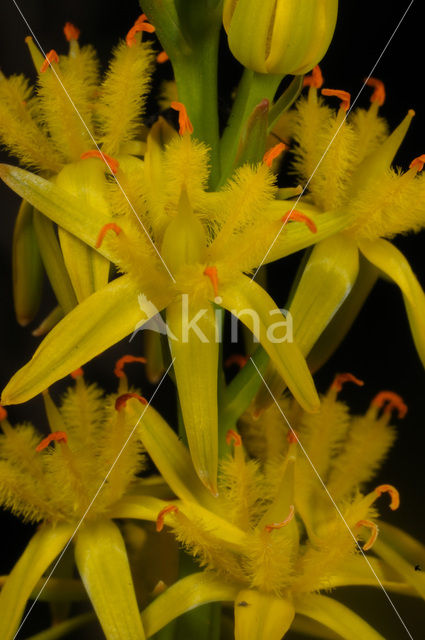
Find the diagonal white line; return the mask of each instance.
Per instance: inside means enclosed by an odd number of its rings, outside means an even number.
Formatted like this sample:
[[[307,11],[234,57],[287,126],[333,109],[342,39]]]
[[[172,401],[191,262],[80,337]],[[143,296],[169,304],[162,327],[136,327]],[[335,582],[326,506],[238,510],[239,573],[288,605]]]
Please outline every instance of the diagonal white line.
[[[324,490],[328,496],[333,506],[346,527],[352,538],[382,590],[410,639],[414,640],[404,621],[387,591],[375,571],[369,560],[355,537],[343,515],[320,475],[315,466],[301,442],[298,435],[293,428],[263,376],[251,356],[250,358],[252,363],[278,409],[285,421],[292,434],[296,437],[297,442]]]
[[[147,404],[144,407],[138,419],[124,443],[107,473],[105,477],[99,486],[86,510],[76,526],[74,531],[53,566],[41,588],[12,639],[15,640],[45,588],[68,548],[77,533],[90,510],[116,465],[118,461],[130,440],[148,408],[171,368],[176,358],[173,359],[159,382]]]
[[[128,197],[117,177],[112,171],[104,155],[84,119],[80,113],[56,71],[51,64],[51,69],[70,102],[78,117],[83,125],[109,171],[123,195],[146,235],[153,247],[155,251],[172,280],[176,282],[174,277],[168,267],[142,221]],[[15,6],[30,32],[34,40],[44,57],[46,58],[46,54],[29,23],[15,0],[12,0]]]
[[[292,213],[307,189],[310,183],[327,154],[329,150],[358,100],[368,82],[396,34],[412,6],[415,0],[410,0],[409,4],[380,54],[377,60],[373,66],[352,103],[345,116],[332,138],[305,185],[289,212],[285,215],[285,219],[280,228],[266,252],[261,262],[250,279],[253,281],[266,259],[289,220]]]

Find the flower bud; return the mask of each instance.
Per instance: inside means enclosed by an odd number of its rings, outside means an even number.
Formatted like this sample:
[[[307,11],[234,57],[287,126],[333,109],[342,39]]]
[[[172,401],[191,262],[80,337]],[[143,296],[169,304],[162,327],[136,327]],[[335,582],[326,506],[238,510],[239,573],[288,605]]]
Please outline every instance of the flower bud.
[[[319,63],[325,54],[331,41],[335,27],[339,0],[263,0],[259,8],[258,0],[224,0],[223,21],[228,37],[229,46],[234,56],[247,68],[263,74],[292,75],[300,75],[306,73]]]

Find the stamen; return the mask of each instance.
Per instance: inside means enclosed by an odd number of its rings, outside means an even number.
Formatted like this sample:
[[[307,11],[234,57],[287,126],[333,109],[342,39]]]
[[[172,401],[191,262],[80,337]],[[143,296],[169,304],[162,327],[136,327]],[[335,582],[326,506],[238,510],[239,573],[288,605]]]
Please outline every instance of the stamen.
[[[70,374],[73,379],[76,379],[83,376],[84,374],[83,370],[82,368],[78,368]]]
[[[58,55],[54,49],[53,49],[49,52],[48,52],[42,65],[40,71],[42,73],[46,72],[51,63],[56,62],[54,63],[59,63],[59,59]]]
[[[115,223],[106,223],[102,228],[99,233],[95,246],[96,248],[100,248],[106,234],[109,230],[113,230],[116,234],[118,236],[122,231],[122,229]]]
[[[114,373],[116,377],[121,378],[125,377],[124,369],[124,365],[128,363],[138,362],[141,363],[146,363],[146,358],[142,357],[137,357],[129,354],[125,355],[118,360],[117,361],[114,369]]]
[[[193,134],[193,126],[187,114],[186,107],[181,103],[176,101],[172,101],[170,105],[171,108],[178,111],[179,115],[178,119],[179,125],[179,133],[182,137],[185,133]]]
[[[372,547],[378,536],[379,530],[377,525],[373,522],[369,520],[361,520],[356,524],[356,528],[362,526],[371,529],[371,534],[368,540],[363,546],[363,550],[366,551]]]
[[[311,75],[304,77],[303,83],[303,87],[309,86],[319,89],[323,86],[324,80],[320,67],[317,64],[313,69]]]
[[[226,436],[226,443],[229,447],[233,441],[234,447],[238,447],[242,446],[242,439],[240,435],[235,431],[231,429],[227,431]]]
[[[371,96],[370,99],[371,102],[377,102],[379,107],[384,104],[386,97],[385,85],[382,81],[373,77],[371,77],[364,81],[366,85],[374,88],[374,91]]]
[[[178,513],[179,509],[174,505],[168,505],[160,511],[157,517],[156,524],[156,531],[160,533],[163,529],[165,522],[164,524],[164,519],[167,514],[174,512],[174,513]]]
[[[402,419],[407,415],[408,408],[401,397],[397,394],[391,391],[382,391],[378,393],[372,401],[371,405],[379,408],[383,408],[383,412],[385,416],[390,416],[393,409],[397,409],[399,418]]]
[[[414,159],[410,164],[409,167],[411,169],[415,169],[418,171],[416,172],[421,172],[423,169],[425,162],[425,154],[422,154]]]
[[[390,509],[394,511],[398,509],[400,505],[400,497],[399,493],[397,489],[391,485],[387,484],[383,484],[376,487],[375,492],[379,498],[383,493],[389,493],[391,498]]]
[[[138,394],[133,392],[129,392],[122,395],[117,398],[115,404],[115,408],[118,412],[123,408],[125,408],[128,400],[133,398],[138,400],[141,404],[146,405],[148,404],[148,401],[143,397]]]
[[[288,516],[282,522],[276,523],[272,523],[268,525],[265,526],[265,531],[269,533],[273,530],[278,529],[280,529],[290,523],[293,518],[295,513],[295,509],[294,505],[290,505],[289,512]]]
[[[0,422],[6,419],[8,415],[6,409],[2,406],[0,404]]]
[[[57,431],[50,434],[40,442],[36,448],[36,452],[40,452],[49,446],[50,442],[55,442],[67,444],[68,439],[66,433],[62,431]]]
[[[67,41],[75,40],[79,40],[78,39],[80,35],[80,31],[76,26],[69,22],[66,22],[66,23],[63,30]]]
[[[241,369],[246,365],[249,359],[248,357],[241,354],[233,354],[227,358],[224,364],[225,367],[227,368],[235,364],[236,365]]]
[[[336,375],[332,384],[330,388],[338,392],[342,391],[343,385],[347,382],[351,382],[359,386],[363,386],[364,382],[356,377],[350,373],[343,373]]]
[[[119,164],[117,160],[110,156],[96,149],[97,150],[90,150],[83,153],[80,157],[80,159],[94,158],[98,158],[104,161],[107,165],[111,172],[115,175],[119,168]]]
[[[127,34],[126,39],[126,43],[128,47],[133,47],[136,43],[135,37],[137,33],[145,31],[145,32],[150,33],[155,32],[155,27],[147,21],[147,18],[145,14],[141,14]]]
[[[280,142],[267,151],[266,152],[263,157],[263,162],[271,169],[273,162],[287,147],[283,142]]]
[[[287,440],[289,444],[295,444],[299,442],[298,436],[297,436],[296,432],[292,429],[288,432],[287,436]]]
[[[282,223],[285,224],[289,221],[300,222],[305,223],[312,233],[317,233],[317,227],[315,223],[306,215],[294,209],[286,213],[282,218]]]
[[[341,100],[341,107],[344,111],[348,111],[350,107],[351,99],[351,93],[341,90],[334,90],[325,88],[321,90],[322,95],[327,96],[335,96]]]
[[[208,266],[210,267],[206,267],[203,273],[205,275],[210,279],[213,286],[215,297],[219,296],[218,295],[218,277],[217,268],[214,266]]]
[[[158,64],[162,64],[168,61],[169,59],[169,57],[165,51],[162,51],[157,55],[156,60]]]

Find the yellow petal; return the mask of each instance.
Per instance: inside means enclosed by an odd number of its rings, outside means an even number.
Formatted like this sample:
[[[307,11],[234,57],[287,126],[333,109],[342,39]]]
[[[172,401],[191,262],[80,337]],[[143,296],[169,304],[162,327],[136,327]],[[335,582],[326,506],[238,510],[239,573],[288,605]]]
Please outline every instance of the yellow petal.
[[[65,636],[87,624],[95,620],[94,614],[90,613],[85,613],[80,615],[75,616],[48,629],[30,637],[26,640],[57,640]]]
[[[419,357],[425,368],[425,294],[405,257],[396,247],[386,240],[379,239],[374,241],[363,240],[359,241],[359,248],[368,260],[389,277],[399,286],[402,292],[412,334]]]
[[[75,550],[76,564],[91,601],[101,624],[107,640],[143,640],[145,636],[139,612],[126,550],[122,536],[117,526],[110,519],[91,523],[83,523],[76,537]]]
[[[70,373],[129,334],[140,320],[148,317],[140,308],[138,302],[138,293],[127,276],[122,276],[88,298],[64,318],[45,338],[28,364],[18,371],[8,384],[3,393],[4,404],[23,402],[33,397],[61,378]]]
[[[278,371],[299,403],[308,411],[316,411],[320,405],[316,390],[305,360],[296,344],[290,340],[291,336],[287,336],[288,340],[278,341],[286,337],[275,332],[284,322],[284,318],[268,294],[256,283],[245,276],[241,276],[235,284],[223,286],[220,292],[223,301],[221,305],[242,321],[254,334],[267,352],[274,363]]]
[[[358,274],[359,262],[358,250],[354,241],[342,234],[338,234],[321,242],[315,246],[307,262],[289,309],[293,317],[295,338],[298,345],[303,354],[307,355],[315,343],[350,292]]]
[[[328,597],[320,595],[304,595],[296,604],[296,612],[313,619],[327,627],[346,640],[386,640],[359,616],[352,611],[347,607],[339,602]]]
[[[245,589],[239,592],[235,600],[235,640],[280,640],[290,628],[294,618],[295,612],[293,604],[288,600],[253,590]]]
[[[61,551],[73,534],[73,527],[69,525],[60,525],[55,527],[44,526],[38,530],[31,540],[10,574],[0,594],[0,637],[4,640],[8,640],[14,638],[27,602],[35,586],[43,574]]]
[[[132,496],[131,495],[123,498],[116,503],[113,507],[110,514],[111,518],[139,519],[154,522],[156,522],[158,515],[170,502],[149,496]],[[171,504],[178,504],[178,501],[173,500]]]
[[[142,619],[147,639],[174,619],[195,607],[212,602],[232,602],[237,595],[238,587],[223,581],[210,574],[204,572],[192,574],[176,582],[142,611]]]
[[[60,305],[58,305],[52,310],[32,332],[32,336],[39,337],[46,335],[63,317],[64,313]]]
[[[10,165],[0,164],[0,177],[10,188],[57,224],[72,233],[90,246],[94,248],[101,228],[110,221],[109,217],[102,212],[95,209],[80,199],[65,191],[48,180],[24,170]],[[113,259],[107,250],[105,242],[98,251],[109,259]]]
[[[175,359],[174,366],[179,397],[189,447],[194,466],[200,479],[213,494],[217,493],[218,436],[217,388],[218,366],[218,342],[216,338],[216,330],[215,315],[212,307],[206,299],[203,305],[187,296],[182,296],[181,300],[174,301],[167,309],[167,324],[175,339],[171,337],[169,341],[172,355]]]

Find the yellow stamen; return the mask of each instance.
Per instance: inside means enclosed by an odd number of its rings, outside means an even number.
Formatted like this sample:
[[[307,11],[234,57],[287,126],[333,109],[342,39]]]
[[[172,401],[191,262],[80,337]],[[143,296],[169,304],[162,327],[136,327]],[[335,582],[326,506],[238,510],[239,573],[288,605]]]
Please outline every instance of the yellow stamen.
[[[323,86],[324,80],[320,67],[317,64],[313,69],[311,75],[305,76],[303,82],[303,86],[313,87],[319,90]]]
[[[425,154],[422,154],[414,159],[410,164],[409,167],[411,169],[415,169],[418,171],[416,172],[421,172],[423,169],[425,162]]]
[[[66,23],[63,30],[67,41],[69,42],[72,40],[78,40],[78,39],[80,35],[80,31],[76,26],[69,22],[66,22]]]
[[[93,158],[98,158],[104,161],[107,165],[110,170],[113,174],[116,174],[119,168],[119,164],[117,160],[110,156],[98,150],[90,150],[80,155],[81,159]]]
[[[370,549],[373,545],[377,538],[379,531],[378,526],[370,520],[360,520],[356,525],[357,528],[362,526],[371,529],[371,534],[368,540],[363,546],[363,550],[366,551]]]
[[[364,382],[356,377],[350,373],[344,373],[336,375],[330,389],[336,390],[334,391],[339,392],[342,390],[343,386],[346,382],[351,382],[359,386],[363,386]]]
[[[315,223],[309,217],[295,209],[286,213],[282,218],[282,223],[285,224],[289,221],[300,222],[305,223],[312,233],[317,233],[317,227]]]
[[[155,27],[148,22],[145,14],[142,14],[135,22],[133,26],[127,34],[126,39],[126,43],[129,48],[135,45],[136,41],[135,37],[137,33],[142,32],[152,33],[155,32]]]
[[[344,111],[348,111],[350,107],[351,99],[351,93],[341,90],[334,90],[325,88],[321,90],[322,95],[327,96],[335,96],[341,100],[341,107]]]
[[[401,397],[397,394],[391,391],[382,391],[378,393],[372,401],[371,406],[380,408],[384,408],[383,414],[387,416],[390,416],[393,409],[397,409],[399,418],[402,419],[407,414],[408,408]]]
[[[397,489],[391,485],[387,484],[383,484],[376,487],[375,492],[379,498],[383,493],[388,493],[391,499],[390,508],[391,510],[395,510],[399,508],[400,504],[400,497],[399,493]]]
[[[172,512],[176,513],[180,510],[174,505],[168,505],[168,506],[162,509],[159,513],[157,517],[156,524],[156,531],[160,533],[163,529],[165,522],[164,524],[164,519],[167,514]]]
[[[76,379],[83,376],[84,374],[83,370],[82,368],[78,368],[70,374],[73,379]]]
[[[241,354],[233,354],[227,358],[224,364],[225,367],[227,368],[233,365],[237,365],[240,369],[244,367],[247,363],[249,358],[248,357]]]
[[[233,441],[234,447],[238,447],[242,446],[242,439],[240,435],[235,431],[231,429],[227,431],[226,438],[226,443],[229,447]]]
[[[178,119],[179,123],[179,134],[182,135],[186,133],[193,134],[193,126],[187,114],[186,107],[181,103],[176,101],[172,101],[170,105],[171,108],[178,111],[179,115]]]
[[[125,408],[128,400],[133,398],[138,400],[142,404],[147,406],[148,402],[143,396],[133,392],[129,392],[121,395],[116,399],[115,406],[115,410],[119,411],[123,408]]]
[[[158,64],[162,64],[168,61],[169,59],[169,57],[165,51],[162,51],[157,55],[156,60]]]
[[[288,524],[290,523],[293,518],[295,513],[295,509],[294,505],[290,505],[289,512],[288,516],[282,522],[276,523],[272,523],[265,526],[265,531],[269,533],[273,530],[282,528]]]
[[[273,162],[287,147],[283,142],[280,142],[267,151],[266,152],[263,157],[263,162],[271,169]]]
[[[0,405],[0,422],[3,422],[1,421],[6,420],[8,415],[6,409],[4,409],[4,407]]]
[[[62,431],[57,431],[50,434],[40,442],[36,449],[37,452],[41,452],[43,450],[48,447],[51,442],[56,442],[60,443],[67,444],[68,439],[66,433]]]
[[[48,52],[42,65],[40,71],[42,73],[46,72],[48,68],[53,62],[58,63],[59,61],[59,57],[55,50],[53,49],[49,52]]]
[[[386,97],[385,85],[381,80],[371,77],[364,81],[366,85],[375,89],[370,98],[370,102],[377,102],[379,107],[384,104]]]
[[[210,279],[213,286],[214,292],[214,294],[217,298],[218,294],[218,275],[217,268],[214,266],[208,266],[210,267],[206,267],[203,273],[205,275]]]
[[[106,234],[109,230],[113,230],[116,234],[118,236],[122,231],[122,229],[115,223],[106,223],[102,228],[99,233],[99,235],[97,239],[95,247],[99,249],[103,241]]]
[[[125,377],[124,369],[124,365],[128,363],[138,362],[141,363],[146,363],[146,359],[143,357],[137,357],[130,354],[125,355],[118,360],[117,361],[114,369],[114,373],[116,377],[121,378]]]

